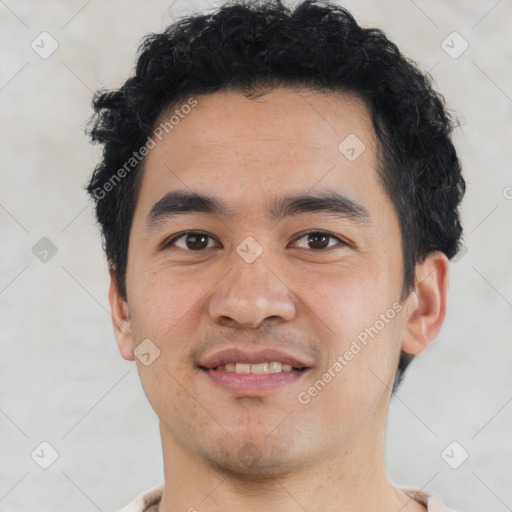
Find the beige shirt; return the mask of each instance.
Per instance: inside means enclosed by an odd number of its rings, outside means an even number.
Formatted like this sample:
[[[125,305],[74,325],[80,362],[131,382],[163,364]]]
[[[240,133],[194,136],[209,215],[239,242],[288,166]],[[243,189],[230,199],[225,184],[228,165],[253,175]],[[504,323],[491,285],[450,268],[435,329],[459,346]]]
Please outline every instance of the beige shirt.
[[[159,486],[151,489],[143,493],[136,498],[128,505],[118,512],[158,512],[158,506],[162,496],[163,486]],[[403,492],[426,507],[428,512],[456,512],[446,507],[441,501],[439,497],[436,493],[430,493],[402,487],[397,487]]]

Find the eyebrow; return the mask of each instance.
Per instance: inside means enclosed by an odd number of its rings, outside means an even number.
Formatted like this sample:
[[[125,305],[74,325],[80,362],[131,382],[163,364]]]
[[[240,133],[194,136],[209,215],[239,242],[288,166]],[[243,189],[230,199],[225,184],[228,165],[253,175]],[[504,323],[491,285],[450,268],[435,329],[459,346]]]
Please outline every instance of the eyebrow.
[[[284,196],[272,198],[267,207],[267,215],[270,220],[277,221],[287,217],[322,212],[328,213],[335,216],[349,219],[358,223],[370,224],[370,217],[368,211],[363,205],[335,191],[328,191],[319,193]],[[220,199],[202,194],[176,190],[167,193],[152,207],[146,218],[146,225],[150,228],[163,221],[180,214],[200,213],[215,216],[219,216],[232,219],[235,215],[234,210]]]

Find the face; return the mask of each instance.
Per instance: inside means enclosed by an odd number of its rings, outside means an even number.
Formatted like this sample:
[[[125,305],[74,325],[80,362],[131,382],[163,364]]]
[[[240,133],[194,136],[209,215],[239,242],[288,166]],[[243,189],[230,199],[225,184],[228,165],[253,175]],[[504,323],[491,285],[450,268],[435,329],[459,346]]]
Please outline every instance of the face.
[[[136,358],[142,385],[158,417],[165,442],[216,467],[250,475],[279,473],[333,457],[342,447],[355,446],[384,428],[387,406],[400,352],[419,303],[415,292],[400,304],[403,279],[400,230],[397,215],[377,175],[376,142],[368,110],[363,102],[353,95],[302,92],[279,88],[254,100],[232,90],[194,97],[198,104],[148,153],[130,235],[126,281],[127,304],[120,299],[114,280],[110,299],[118,318],[116,333],[121,352],[126,359]],[[270,364],[270,373],[252,374],[268,368],[247,364],[274,362],[307,369],[278,372],[279,364]],[[185,201],[185,193],[206,196],[212,201]],[[235,372],[211,368],[239,362]],[[213,200],[224,208],[213,210]]]

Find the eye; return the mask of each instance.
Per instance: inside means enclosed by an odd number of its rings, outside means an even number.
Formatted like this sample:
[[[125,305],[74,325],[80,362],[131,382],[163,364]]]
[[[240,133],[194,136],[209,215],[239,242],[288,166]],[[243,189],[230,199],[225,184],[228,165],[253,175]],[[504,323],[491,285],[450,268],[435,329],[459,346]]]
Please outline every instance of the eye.
[[[199,251],[208,248],[208,239],[212,240],[211,236],[204,233],[188,231],[180,234],[167,241],[163,244],[163,248],[167,248],[174,245],[178,246],[180,248],[185,250],[198,252]],[[183,240],[183,242],[181,245],[176,242]]]
[[[346,245],[346,243],[338,237],[330,233],[322,231],[315,231],[304,234],[296,240],[306,239],[306,244],[313,244],[314,247],[304,247],[306,248],[310,248],[316,251],[329,248],[329,239],[336,240],[343,245]]]
[[[205,233],[188,231],[177,235],[163,244],[163,248],[167,248],[172,246],[176,246],[187,251],[198,252],[210,247],[208,240],[214,240],[211,236]],[[317,251],[324,250],[333,246],[329,244],[329,240],[335,240],[343,245],[348,245],[338,237],[328,232],[320,231],[313,231],[303,235],[296,240],[306,239],[306,246],[301,248],[311,249]]]

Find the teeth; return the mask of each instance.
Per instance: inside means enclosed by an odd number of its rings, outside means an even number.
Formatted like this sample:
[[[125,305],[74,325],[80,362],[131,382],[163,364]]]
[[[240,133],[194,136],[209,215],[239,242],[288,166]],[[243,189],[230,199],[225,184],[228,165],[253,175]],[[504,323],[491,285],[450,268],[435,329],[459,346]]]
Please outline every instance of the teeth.
[[[251,364],[237,363],[236,362],[236,367],[235,372],[238,373],[248,374],[251,373]]]
[[[266,363],[260,363],[256,364],[248,365],[250,369],[250,373],[257,374],[262,374],[269,373],[269,363],[265,362]]]
[[[269,364],[269,368],[271,373],[276,373],[282,371],[282,363],[278,362],[270,362]]]
[[[230,363],[216,367],[214,370],[221,371],[234,372],[242,374],[261,374],[293,371],[293,367],[288,364],[282,364],[281,362],[274,361],[270,362],[265,362],[253,364],[243,363]]]

